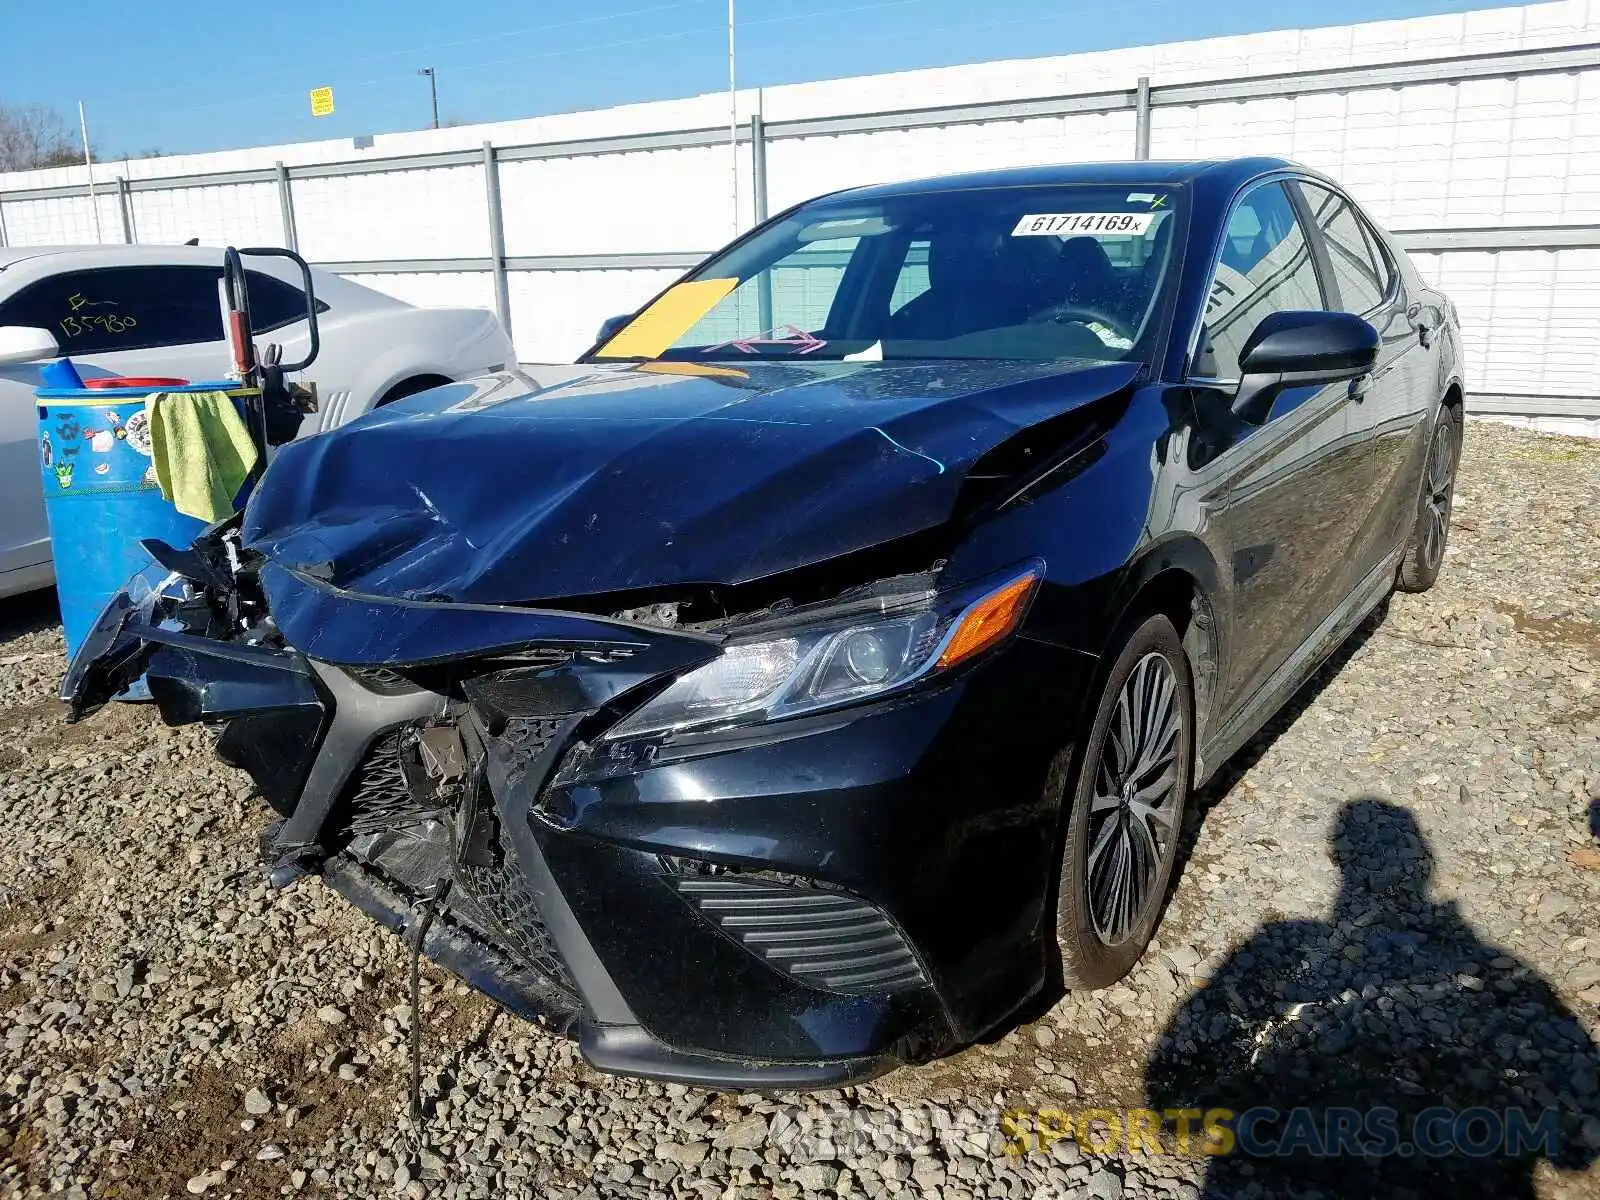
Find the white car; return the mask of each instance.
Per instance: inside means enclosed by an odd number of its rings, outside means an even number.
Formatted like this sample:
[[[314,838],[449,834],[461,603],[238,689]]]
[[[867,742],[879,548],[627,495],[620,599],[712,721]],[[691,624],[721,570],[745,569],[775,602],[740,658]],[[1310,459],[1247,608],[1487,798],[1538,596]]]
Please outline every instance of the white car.
[[[69,356],[82,376],[167,376],[199,381],[224,377],[230,364],[219,296],[222,252],[206,247],[97,246],[79,247],[0,248],[0,597],[48,585],[54,578],[41,488],[34,389],[41,385],[40,367],[59,356]],[[380,405],[426,388],[504,368],[515,362],[514,350],[497,317],[486,309],[417,308],[329,273],[313,270],[321,350],[313,365],[292,380],[317,383],[321,410],[305,419],[300,436],[337,426]],[[281,343],[285,362],[299,361],[307,350],[306,302],[297,265],[284,258],[245,257],[256,344]]]

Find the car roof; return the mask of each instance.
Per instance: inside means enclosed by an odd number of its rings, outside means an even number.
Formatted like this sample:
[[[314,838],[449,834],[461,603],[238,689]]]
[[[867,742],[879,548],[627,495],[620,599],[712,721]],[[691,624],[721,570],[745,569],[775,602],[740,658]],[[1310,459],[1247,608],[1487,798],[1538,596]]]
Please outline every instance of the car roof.
[[[1128,160],[1107,162],[1039,165],[967,173],[849,189],[831,194],[830,199],[873,199],[912,194],[975,189],[1040,186],[1105,184],[1116,187],[1141,185],[1176,186],[1198,182],[1229,188],[1256,176],[1278,170],[1293,170],[1312,175],[1318,174],[1288,160],[1263,156],[1257,157],[1209,160]]]
[[[149,244],[70,245],[0,247],[0,281],[4,281],[6,268],[41,259],[56,259],[61,270],[91,270],[95,268],[146,265],[197,265],[221,269],[223,247]],[[364,307],[405,307],[404,302],[313,265],[317,298],[331,303]],[[245,257],[246,269],[264,273],[298,286],[301,281],[298,266],[283,257]]]
[[[21,261],[42,257],[68,255],[85,259],[98,258],[106,265],[124,265],[154,263],[221,265],[222,246],[202,246],[146,244],[129,245],[125,244],[59,244],[61,245],[17,246],[0,248],[0,269]]]

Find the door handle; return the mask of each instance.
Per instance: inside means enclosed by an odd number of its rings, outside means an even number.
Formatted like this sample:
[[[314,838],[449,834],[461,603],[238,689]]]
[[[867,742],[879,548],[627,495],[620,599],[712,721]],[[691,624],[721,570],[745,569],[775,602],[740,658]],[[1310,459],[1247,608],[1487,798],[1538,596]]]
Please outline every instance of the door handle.
[[[1415,326],[1415,329],[1422,347],[1426,348],[1430,346],[1432,341],[1433,329],[1432,325],[1426,322],[1418,321]]]
[[[1390,373],[1395,368],[1392,362],[1374,371],[1357,377],[1351,380],[1348,391],[1350,399],[1359,402],[1365,399],[1372,384]]]

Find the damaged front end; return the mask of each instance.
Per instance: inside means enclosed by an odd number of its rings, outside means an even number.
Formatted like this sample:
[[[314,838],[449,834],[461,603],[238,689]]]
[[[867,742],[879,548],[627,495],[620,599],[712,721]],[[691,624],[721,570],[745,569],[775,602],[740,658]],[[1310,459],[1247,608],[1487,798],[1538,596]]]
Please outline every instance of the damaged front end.
[[[516,1013],[576,1036],[587,1059],[606,1070],[724,1086],[821,1087],[866,1077],[971,1035],[904,920],[917,918],[917,881],[884,866],[897,832],[913,843],[944,817],[912,814],[930,740],[955,707],[958,690],[935,680],[956,654],[983,654],[1014,629],[1042,573],[1033,565],[950,596],[935,593],[931,572],[852,589],[824,606],[685,628],[657,607],[615,615],[380,598],[344,591],[241,547],[237,520],[212,529],[186,551],[149,543],[156,564],[109,605],[72,664],[62,690],[76,720],[142,678],[168,724],[204,722],[218,728],[218,756],[248,773],[280,818],[262,837],[263,862],[277,887],[313,873],[390,929],[410,929],[418,903],[440,898],[421,950]]]

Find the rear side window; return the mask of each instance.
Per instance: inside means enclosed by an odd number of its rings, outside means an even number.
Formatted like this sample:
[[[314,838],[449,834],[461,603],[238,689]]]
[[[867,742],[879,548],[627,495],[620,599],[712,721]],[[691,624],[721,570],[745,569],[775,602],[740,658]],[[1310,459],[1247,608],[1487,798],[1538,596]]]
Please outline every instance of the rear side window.
[[[156,265],[119,267],[65,273],[31,284],[0,306],[0,325],[27,326],[50,330],[65,354],[89,354],[218,341],[224,336],[217,283],[221,269]]]
[[[1300,187],[1324,242],[1340,296],[1342,310],[1361,315],[1370,312],[1382,303],[1389,290],[1390,272],[1387,261],[1376,245],[1376,236],[1344,197],[1317,185],[1301,181]]]
[[[31,284],[0,305],[0,325],[47,328],[55,337],[64,355],[82,355],[220,341],[224,337],[219,286],[221,267],[149,265],[68,272]],[[306,296],[300,288],[259,271],[246,271],[254,335],[275,331],[306,318]],[[328,306],[318,300],[317,311],[326,311]]]
[[[306,318],[307,307],[305,294],[302,289],[268,274],[252,270],[246,270],[253,333],[257,335],[278,330]],[[329,306],[320,300],[315,304],[318,314],[327,311]]]

